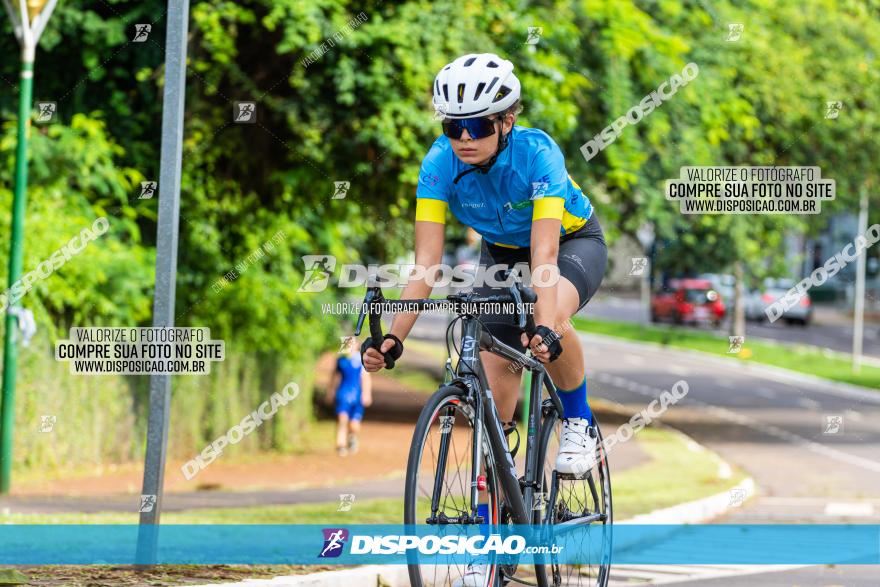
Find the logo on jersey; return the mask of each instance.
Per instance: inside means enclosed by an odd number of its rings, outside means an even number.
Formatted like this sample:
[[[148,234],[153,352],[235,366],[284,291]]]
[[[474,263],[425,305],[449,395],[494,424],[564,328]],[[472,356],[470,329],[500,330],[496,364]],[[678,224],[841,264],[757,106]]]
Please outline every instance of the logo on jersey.
[[[437,175],[432,174],[428,173],[424,173],[420,178],[423,183],[429,187],[432,187],[439,183],[440,179]]]
[[[321,558],[333,558],[338,557],[342,554],[344,545],[349,537],[349,530],[342,528],[326,528],[322,530],[324,537],[323,547],[318,557]]]

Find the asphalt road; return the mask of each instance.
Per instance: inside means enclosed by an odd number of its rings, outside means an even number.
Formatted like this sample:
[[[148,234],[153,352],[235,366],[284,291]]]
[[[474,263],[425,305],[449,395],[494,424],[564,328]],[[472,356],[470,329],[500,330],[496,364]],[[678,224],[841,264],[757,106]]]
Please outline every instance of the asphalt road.
[[[745,368],[733,361],[627,343],[609,338],[583,335],[591,394],[632,408],[634,413],[681,379],[687,382],[689,393],[662,416],[662,421],[680,430],[721,455],[729,463],[750,473],[759,488],[758,495],[715,522],[729,524],[880,523],[880,392],[860,392],[837,386],[784,378],[760,368]],[[700,581],[700,585],[733,587],[743,585],[872,585],[880,584],[880,567],[839,567],[832,569],[818,566],[761,574],[760,578],[737,576]],[[827,427],[834,417],[840,417],[840,427]]]
[[[621,404],[635,413],[678,381],[686,381],[690,392],[662,416],[661,421],[680,430],[722,456],[729,463],[750,473],[758,486],[758,494],[715,522],[731,524],[758,524],[837,523],[880,524],[880,392],[861,391],[834,384],[817,383],[795,376],[787,377],[757,366],[744,367],[738,362],[585,334],[583,338],[590,395]],[[880,566],[814,566],[791,568],[749,566],[717,570],[717,579],[706,568],[682,569],[680,580],[668,567],[627,574],[625,567],[612,575],[617,586],[638,578],[641,584],[696,584],[714,587],[773,586],[876,587],[880,582]],[[440,316],[422,316],[413,332],[430,338],[441,332],[444,321]]]
[[[781,320],[772,324],[752,322],[746,323],[746,337],[758,337],[787,343],[808,344],[846,353],[852,353],[853,325],[843,320],[835,320],[835,323],[820,323],[814,322],[808,326],[788,325]],[[642,322],[648,320],[647,311],[638,299],[605,296],[598,296],[588,304],[583,312],[587,316],[627,322]],[[880,326],[866,323],[863,342],[865,355],[880,358]],[[719,332],[727,333],[726,322]]]

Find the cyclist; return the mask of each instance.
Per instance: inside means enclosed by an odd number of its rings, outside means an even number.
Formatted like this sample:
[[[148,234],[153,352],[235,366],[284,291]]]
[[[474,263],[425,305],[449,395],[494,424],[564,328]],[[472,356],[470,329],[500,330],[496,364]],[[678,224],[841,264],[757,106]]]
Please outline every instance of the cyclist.
[[[327,390],[327,401],[334,401],[337,418],[336,451],[339,456],[345,456],[356,453],[358,449],[358,435],[365,408],[372,404],[371,377],[363,368],[357,345],[357,339],[352,336],[346,340],[345,354],[338,357],[333,375]]]
[[[544,131],[515,125],[520,108],[521,87],[512,63],[493,54],[468,54],[444,66],[433,81],[433,102],[442,118],[443,134],[436,139],[422,162],[416,194],[415,263],[428,268],[441,262],[446,211],[483,236],[480,265],[528,263],[534,276],[542,265],[558,277],[533,283],[538,298],[533,311],[538,333],[530,340],[515,327],[512,315],[484,315],[480,317],[495,337],[522,351],[528,346],[536,358],[545,364],[559,390],[564,409],[563,432],[555,468],[561,473],[581,473],[591,467],[597,441],[587,397],[583,353],[577,334],[568,330],[569,318],[582,308],[597,290],[606,270],[607,250],[602,232],[589,199],[567,173],[563,153]],[[502,421],[512,420],[522,376],[506,359],[483,351],[482,360]],[[362,347],[364,368],[375,372],[385,365],[383,354],[398,358],[403,350],[403,343],[418,316],[414,313],[397,313],[378,352],[368,338]],[[428,276],[408,280],[401,299],[429,297],[432,288]],[[473,565],[457,585],[481,585],[485,566]],[[487,294],[502,288],[479,286],[474,291]],[[487,518],[488,507],[481,503],[477,513]]]

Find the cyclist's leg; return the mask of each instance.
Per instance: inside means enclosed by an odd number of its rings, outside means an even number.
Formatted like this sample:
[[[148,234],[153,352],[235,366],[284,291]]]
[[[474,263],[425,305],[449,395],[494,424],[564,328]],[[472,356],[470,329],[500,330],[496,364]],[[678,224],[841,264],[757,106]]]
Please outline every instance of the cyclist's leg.
[[[568,320],[577,312],[580,305],[579,293],[570,280],[562,275],[557,290],[557,311],[553,327],[555,331],[562,333],[563,337],[560,341],[563,351],[557,359],[546,366],[555,385],[561,389],[566,390],[571,389],[580,384],[584,377],[584,364],[583,351],[579,338],[573,328],[568,324]]]
[[[483,351],[481,357],[489,385],[496,403],[501,420],[506,422],[512,420],[519,395],[522,370],[514,367],[512,362],[493,354]]]
[[[561,341],[562,353],[555,361],[548,364],[547,369],[556,385],[563,408],[563,422],[555,466],[559,473],[579,477],[595,465],[598,438],[588,401],[583,352],[577,332],[569,319],[595,295],[603,276],[607,259],[607,250],[597,221],[592,219],[574,236],[568,237],[560,244],[557,262],[561,277],[557,290],[557,302],[553,328],[562,335]]]
[[[548,371],[559,389],[566,417],[591,419],[591,412],[588,404],[583,352],[580,340],[569,320],[592,298],[603,278],[607,259],[607,250],[600,226],[594,215],[574,237],[568,238],[560,244],[558,263],[561,277],[557,293],[558,297],[555,329],[563,334],[561,342],[563,351],[557,360],[548,365]]]

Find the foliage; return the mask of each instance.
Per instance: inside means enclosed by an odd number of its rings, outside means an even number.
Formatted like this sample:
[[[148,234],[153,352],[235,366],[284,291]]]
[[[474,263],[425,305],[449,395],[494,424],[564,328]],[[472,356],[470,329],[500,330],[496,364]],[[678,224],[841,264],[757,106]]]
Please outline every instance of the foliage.
[[[514,61],[524,87],[522,124],[545,129],[565,151],[569,170],[595,202],[606,234],[613,240],[650,222],[666,250],[667,271],[723,271],[739,261],[755,276],[774,271],[785,233],[815,229],[831,214],[852,210],[859,191],[877,186],[878,72],[874,60],[880,48],[877,4],[840,0],[721,0],[558,0],[527,3],[510,0],[463,3],[452,0],[356,3],[346,0],[195,0],[191,3],[176,312],[178,325],[210,326],[240,363],[224,383],[188,380],[176,410],[195,409],[200,419],[182,424],[181,446],[207,436],[246,411],[262,390],[307,372],[316,351],[334,343],[341,319],[321,316],[320,304],[336,295],[299,293],[305,254],[334,254],[339,262],[386,262],[411,251],[414,192],[420,160],[440,131],[430,110],[430,83],[441,66],[465,52],[497,52]],[[59,2],[37,54],[34,99],[57,101],[59,121],[33,129],[25,269],[33,267],[100,215],[110,218],[111,231],[27,295],[25,305],[35,309],[42,327],[57,334],[73,324],[143,325],[150,324],[157,200],[138,200],[139,182],[158,179],[166,3],[158,1]],[[822,217],[682,215],[663,195],[663,183],[686,165],[773,165],[816,165],[837,182],[838,200],[824,205]],[[587,163],[578,148],[689,62],[699,64],[699,76]],[[0,62],[2,136],[0,142],[0,224],[9,224],[17,71],[14,58]],[[234,101],[256,101],[257,123],[239,125],[232,120]],[[0,51],[11,56],[18,52],[8,23],[0,23]],[[142,419],[144,386],[135,385],[130,408]],[[137,23],[153,24],[147,42],[131,43]],[[843,101],[840,118],[825,119],[825,101]],[[335,181],[351,182],[346,199],[331,200]],[[729,22],[745,24],[740,41],[726,41]],[[538,44],[527,44],[528,27],[542,27]],[[8,249],[8,234],[0,230],[0,252]],[[464,232],[453,222],[449,238],[460,238]],[[311,63],[306,59],[323,46],[328,49]],[[272,447],[290,443],[276,434]],[[349,25],[362,12],[366,22]]]

